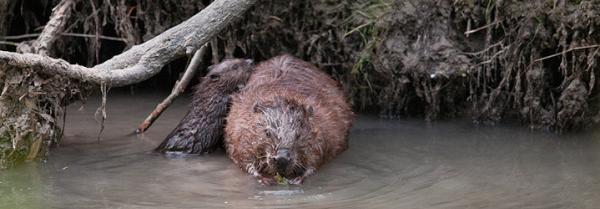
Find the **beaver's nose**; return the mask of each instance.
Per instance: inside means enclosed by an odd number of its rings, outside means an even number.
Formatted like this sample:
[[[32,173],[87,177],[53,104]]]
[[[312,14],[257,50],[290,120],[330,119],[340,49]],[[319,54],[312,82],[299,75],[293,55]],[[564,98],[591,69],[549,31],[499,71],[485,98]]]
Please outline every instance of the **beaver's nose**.
[[[289,150],[287,149],[278,149],[277,152],[277,156],[276,154],[275,160],[278,172],[282,173],[286,173],[283,171],[285,171],[290,161],[290,157]]]

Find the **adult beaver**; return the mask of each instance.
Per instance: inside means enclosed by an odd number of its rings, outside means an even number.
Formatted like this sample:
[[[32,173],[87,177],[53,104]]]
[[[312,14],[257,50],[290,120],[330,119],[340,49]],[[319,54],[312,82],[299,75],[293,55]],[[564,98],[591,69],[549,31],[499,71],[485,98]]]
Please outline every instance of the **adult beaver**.
[[[347,148],[347,136],[352,123],[353,115],[346,98],[338,83],[316,67],[311,64],[289,55],[282,55],[263,62],[255,68],[245,87],[233,95],[231,109],[226,119],[225,134],[225,148],[230,158],[242,169],[255,176],[264,184],[275,184],[277,175],[284,178],[289,184],[299,184],[303,182],[304,178],[311,174],[324,163],[330,160]]]
[[[252,60],[236,59],[229,59],[217,64],[209,67],[209,71],[207,75],[201,79],[200,83],[196,86],[191,105],[191,109],[177,126],[155,150],[159,152],[173,152],[189,154],[199,154],[213,151],[221,145],[223,133],[224,122],[227,112],[230,100],[230,95],[240,89],[246,82],[252,72],[253,67]]]

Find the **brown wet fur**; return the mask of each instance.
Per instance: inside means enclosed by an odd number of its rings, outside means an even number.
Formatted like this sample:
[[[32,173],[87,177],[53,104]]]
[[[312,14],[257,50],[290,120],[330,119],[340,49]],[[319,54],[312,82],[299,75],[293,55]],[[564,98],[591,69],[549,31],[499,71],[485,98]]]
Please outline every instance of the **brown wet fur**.
[[[232,103],[225,128],[225,147],[230,158],[242,169],[257,177],[264,183],[274,182],[274,177],[278,174],[295,184],[301,183],[304,178],[348,148],[348,133],[352,123],[353,115],[345,94],[338,83],[313,65],[290,55],[282,55],[263,62],[259,64],[243,89],[232,96]],[[283,147],[289,149],[290,157],[290,162],[288,166],[278,171],[273,159],[278,156],[277,151]]]
[[[209,67],[209,73],[201,79],[200,83],[195,88],[190,110],[178,125],[155,150],[159,152],[168,153],[200,154],[213,151],[222,144],[224,122],[230,102],[230,95],[240,89],[246,82],[250,76],[253,66],[251,60],[237,59],[229,59],[217,64]]]

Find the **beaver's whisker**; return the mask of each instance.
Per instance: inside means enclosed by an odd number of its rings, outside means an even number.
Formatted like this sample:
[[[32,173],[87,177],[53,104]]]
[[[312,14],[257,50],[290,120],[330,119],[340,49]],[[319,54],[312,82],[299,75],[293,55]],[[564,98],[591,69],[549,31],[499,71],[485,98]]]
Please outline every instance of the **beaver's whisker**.
[[[262,155],[264,156],[258,156],[255,158],[259,159],[265,158],[269,157],[266,155]]]
[[[293,167],[299,167],[303,169],[305,169],[307,168],[298,161],[295,161]]]

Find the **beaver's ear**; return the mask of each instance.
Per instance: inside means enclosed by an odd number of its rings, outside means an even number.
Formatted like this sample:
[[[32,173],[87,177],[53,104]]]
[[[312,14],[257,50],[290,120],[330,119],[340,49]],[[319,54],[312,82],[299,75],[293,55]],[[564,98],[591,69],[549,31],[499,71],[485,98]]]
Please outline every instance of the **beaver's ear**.
[[[269,108],[272,108],[276,106],[273,101],[259,101],[261,102],[256,102],[253,106],[253,110],[255,113],[264,112]]]
[[[305,113],[307,117],[312,117],[314,114],[314,110],[312,106],[307,106],[305,109]]]
[[[218,80],[220,76],[217,74],[210,74],[209,77],[210,79],[214,81],[214,80]]]
[[[255,103],[253,107],[254,114],[255,113],[260,113],[264,112],[265,108],[265,106],[261,104],[257,103]]]
[[[245,61],[246,63],[251,65],[252,64],[255,62],[251,59],[246,59]]]

